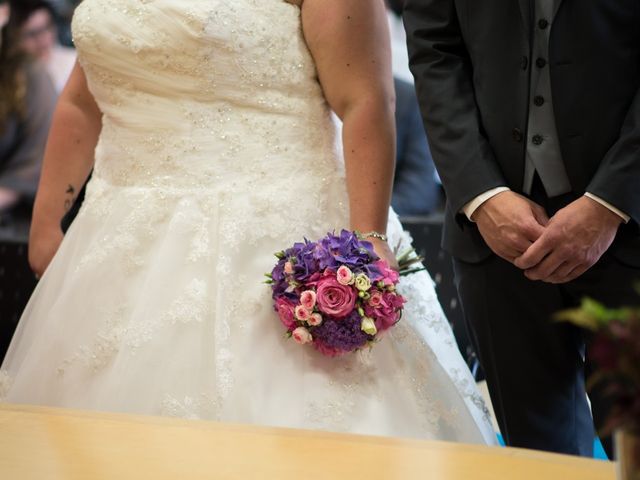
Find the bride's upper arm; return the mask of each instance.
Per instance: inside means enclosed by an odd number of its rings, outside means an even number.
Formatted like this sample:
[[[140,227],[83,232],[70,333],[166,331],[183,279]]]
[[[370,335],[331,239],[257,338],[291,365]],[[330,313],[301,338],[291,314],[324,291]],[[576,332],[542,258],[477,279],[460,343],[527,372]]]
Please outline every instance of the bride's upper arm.
[[[303,32],[307,43],[316,65],[320,82],[326,97],[333,110],[341,117],[354,101],[393,101],[393,81],[391,71],[390,43],[384,0],[304,0],[301,8]]]
[[[58,104],[65,103],[71,104],[97,119],[101,118],[101,113],[97,105],[94,97],[88,88],[87,81],[84,71],[77,59],[74,67],[58,99]]]

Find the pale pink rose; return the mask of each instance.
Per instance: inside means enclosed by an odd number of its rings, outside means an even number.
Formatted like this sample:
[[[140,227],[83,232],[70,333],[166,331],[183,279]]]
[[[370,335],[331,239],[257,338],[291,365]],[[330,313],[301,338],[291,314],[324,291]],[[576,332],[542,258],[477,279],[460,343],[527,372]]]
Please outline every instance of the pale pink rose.
[[[312,290],[306,290],[301,293],[300,298],[300,302],[302,306],[311,312],[315,306],[316,302],[316,293]]]
[[[376,290],[371,293],[368,302],[372,307],[379,307],[382,302],[383,297],[381,292],[380,292]]]
[[[307,321],[310,317],[312,313],[308,310],[302,305],[299,305],[295,307],[295,317],[299,320],[303,321]]]
[[[282,323],[286,328],[290,330],[296,326],[296,323],[294,313],[294,304],[285,298],[280,297],[276,299],[275,306],[276,310]]]
[[[303,345],[312,342],[313,338],[309,331],[303,327],[297,327],[292,333],[293,338],[298,344]]]
[[[342,285],[351,285],[354,281],[354,276],[352,271],[348,267],[344,266],[339,267],[336,274],[338,282]]]
[[[321,314],[317,313],[313,313],[307,321],[308,324],[312,326],[319,326],[323,321]]]
[[[284,273],[287,274],[292,274],[294,270],[293,271],[293,266],[291,262],[289,261],[287,261],[284,265]]]
[[[320,311],[333,317],[338,318],[347,316],[354,308],[357,297],[355,290],[351,287],[340,284],[335,276],[330,275],[322,278],[318,281],[316,290],[317,298],[317,304]]]

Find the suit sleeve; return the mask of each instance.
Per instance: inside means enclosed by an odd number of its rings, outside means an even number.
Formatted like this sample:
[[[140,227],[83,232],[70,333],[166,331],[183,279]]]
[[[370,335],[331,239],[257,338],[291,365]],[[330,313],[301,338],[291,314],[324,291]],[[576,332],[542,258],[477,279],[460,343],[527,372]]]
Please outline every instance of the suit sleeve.
[[[640,223],[640,90],[639,88],[630,107],[621,129],[621,134],[618,140],[607,153],[586,190],[590,193],[602,199],[633,219],[636,223]]]
[[[479,195],[496,187],[507,185],[498,165],[491,147],[482,129],[473,86],[471,64],[463,39],[454,0],[407,0],[405,4],[404,17],[410,60],[410,67],[415,79],[417,93],[433,157],[453,211],[458,213],[458,219],[464,219],[461,208]]]

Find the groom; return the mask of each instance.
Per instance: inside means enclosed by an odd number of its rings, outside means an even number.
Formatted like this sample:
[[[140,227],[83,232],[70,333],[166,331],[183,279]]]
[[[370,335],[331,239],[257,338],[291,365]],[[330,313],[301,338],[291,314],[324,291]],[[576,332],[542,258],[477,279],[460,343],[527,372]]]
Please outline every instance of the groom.
[[[603,423],[608,407],[599,391],[591,394],[591,410],[585,394],[584,374],[591,368],[580,330],[551,320],[555,312],[577,305],[585,295],[613,306],[640,302],[631,285],[640,278],[640,100],[640,4],[634,0],[406,0],[404,13],[412,70],[433,155],[448,196],[443,246],[453,255],[458,291],[484,369],[501,431],[508,445],[591,456],[595,428]]]

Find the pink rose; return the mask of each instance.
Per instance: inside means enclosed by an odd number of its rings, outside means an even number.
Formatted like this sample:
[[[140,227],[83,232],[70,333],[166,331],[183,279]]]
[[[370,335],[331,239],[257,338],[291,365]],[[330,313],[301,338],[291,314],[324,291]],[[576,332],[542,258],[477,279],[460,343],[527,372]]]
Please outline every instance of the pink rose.
[[[303,345],[312,342],[313,339],[310,333],[306,328],[302,327],[297,327],[292,333],[293,338],[298,344]]]
[[[352,271],[348,267],[344,266],[339,267],[336,273],[337,278],[338,282],[342,285],[351,285],[354,281],[354,276]]]
[[[310,312],[312,311],[315,306],[316,302],[316,293],[312,290],[306,290],[301,293],[300,298],[300,304]]]
[[[312,313],[308,310],[302,305],[298,305],[297,307],[296,305],[294,312],[297,319],[302,321],[306,321],[310,318],[311,314]]]
[[[276,299],[275,306],[282,324],[289,330],[290,330],[296,326],[296,323],[294,315],[294,304],[284,297],[280,297]]]
[[[354,309],[357,297],[354,288],[340,284],[334,275],[328,275],[320,279],[317,284],[316,295],[317,293],[317,304],[320,311],[335,318],[345,317]]]
[[[287,261],[284,265],[284,273],[287,274],[292,274],[293,272],[293,266],[291,262],[289,261]]]
[[[307,321],[308,324],[312,326],[319,326],[323,321],[321,314],[317,313],[313,313]]]

